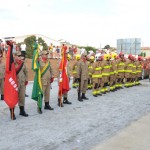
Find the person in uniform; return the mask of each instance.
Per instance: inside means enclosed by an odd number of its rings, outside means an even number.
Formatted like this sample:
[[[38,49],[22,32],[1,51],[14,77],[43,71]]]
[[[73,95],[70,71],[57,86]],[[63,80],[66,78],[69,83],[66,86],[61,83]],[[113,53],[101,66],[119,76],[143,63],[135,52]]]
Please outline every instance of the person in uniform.
[[[73,80],[72,86],[73,88],[77,88],[79,85],[78,81],[77,80],[77,65],[81,57],[79,54],[76,55],[76,59],[75,63],[74,63],[72,68]]]
[[[93,89],[92,93],[94,97],[98,97],[96,96],[101,95],[100,91],[100,87],[102,75],[101,70],[100,61],[99,60],[101,56],[97,57],[96,56],[96,60],[92,65],[91,73],[92,77]]]
[[[15,64],[16,73],[17,77],[18,87],[18,99],[19,97],[18,103],[20,110],[20,115],[25,116],[23,117],[28,117],[28,115],[25,111],[25,96],[26,86],[28,83],[28,72],[26,67],[23,61],[22,61],[23,59],[21,55],[21,52],[19,51],[14,54]]]
[[[63,104],[72,104],[68,99],[68,92],[67,92],[61,96],[63,96],[63,103],[62,105],[61,100],[59,95],[58,99],[58,106],[60,107],[64,107],[64,105]],[[68,62],[67,63],[67,75],[69,82],[70,82],[71,73],[70,75],[71,70],[69,62],[71,58],[71,56],[67,51],[67,56],[66,54]],[[58,78],[59,78],[59,77],[58,76]],[[59,79],[58,80],[59,82]]]
[[[104,59],[102,63],[102,67],[103,65],[102,70],[102,85],[103,89],[102,87],[101,92],[105,94],[106,92],[110,92],[109,91],[107,86],[109,85],[110,69],[111,68],[110,59],[110,54],[104,54]]]
[[[1,100],[4,100],[4,77],[5,75],[4,76],[5,72],[5,65],[2,60],[3,56],[2,58],[2,53],[0,53],[0,90],[1,96]]]
[[[94,56],[90,56],[89,58],[88,69],[89,74],[88,83],[88,89],[92,89],[92,74],[91,71],[92,73],[92,68],[94,61],[95,57],[94,59]]]
[[[113,52],[111,55],[111,66],[110,70],[111,68],[110,77],[110,91],[115,91],[116,90],[116,86],[117,72],[117,65],[118,63],[117,58],[117,54]]]
[[[87,60],[86,56],[87,58],[87,54],[85,51],[83,54],[82,52],[81,59],[78,63],[77,70],[77,78],[79,83],[78,92],[78,99],[81,103],[82,102],[84,98],[84,100],[88,100],[88,99],[85,95],[87,89],[88,81],[88,64]],[[82,92],[82,97],[81,95]]]
[[[131,86],[131,82],[132,72],[133,65],[132,60],[132,54],[130,54],[129,53],[128,58],[125,63],[125,85],[123,85],[127,88]]]
[[[53,108],[49,105],[50,95],[50,86],[54,79],[53,71],[49,60],[48,61],[48,56],[49,52],[44,50],[45,51],[41,51],[40,56],[41,54],[41,57],[39,61],[40,63],[41,77],[42,89],[44,97],[44,100],[45,104],[44,109],[49,110],[53,110]],[[38,111],[41,115],[42,111],[41,108],[38,108]]]
[[[125,61],[124,54],[125,53],[121,52],[120,51],[119,56],[117,67],[118,69],[117,80],[117,84],[116,85],[117,89],[123,88],[123,84],[122,86],[125,75]]]

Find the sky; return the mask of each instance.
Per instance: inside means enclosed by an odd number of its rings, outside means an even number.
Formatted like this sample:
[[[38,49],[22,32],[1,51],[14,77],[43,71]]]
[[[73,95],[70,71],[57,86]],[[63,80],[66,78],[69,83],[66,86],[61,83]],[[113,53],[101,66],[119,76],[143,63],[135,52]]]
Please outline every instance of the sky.
[[[49,37],[56,40],[63,39],[69,42],[80,45],[86,46],[103,47],[108,44],[113,47],[116,47],[116,43],[117,39],[130,38],[141,38],[141,46],[150,46],[150,0],[85,0],[0,0],[0,37],[15,36],[19,36],[33,34],[41,34]]]

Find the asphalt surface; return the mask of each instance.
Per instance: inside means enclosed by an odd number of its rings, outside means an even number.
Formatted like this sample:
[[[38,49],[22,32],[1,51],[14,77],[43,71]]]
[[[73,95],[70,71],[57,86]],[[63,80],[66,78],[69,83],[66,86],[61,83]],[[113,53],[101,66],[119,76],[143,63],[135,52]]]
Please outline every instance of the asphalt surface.
[[[107,93],[106,95],[100,96],[96,98],[92,96],[92,91],[88,90],[86,96],[90,99],[83,102],[77,101],[77,89],[71,89],[69,93],[69,99],[72,103],[72,105],[66,105],[62,108],[57,107],[57,100],[58,88],[57,81],[54,82],[52,86],[50,102],[51,106],[54,107],[54,111],[44,110],[43,108],[43,114],[41,115],[37,113],[37,105],[35,101],[31,99],[32,88],[33,84],[31,82],[27,87],[27,91],[26,93],[30,96],[26,100],[26,112],[30,115],[27,118],[20,116],[18,106],[16,106],[15,112],[17,120],[13,121],[10,120],[10,113],[8,108],[4,101],[0,101],[0,150],[4,150],[8,149],[13,150],[39,150],[43,149],[46,150],[89,150],[95,147],[95,145],[102,143],[115,135],[120,131],[139,119],[140,118],[150,112],[150,82],[147,80],[143,80],[141,85],[130,88],[126,88],[113,92]]]

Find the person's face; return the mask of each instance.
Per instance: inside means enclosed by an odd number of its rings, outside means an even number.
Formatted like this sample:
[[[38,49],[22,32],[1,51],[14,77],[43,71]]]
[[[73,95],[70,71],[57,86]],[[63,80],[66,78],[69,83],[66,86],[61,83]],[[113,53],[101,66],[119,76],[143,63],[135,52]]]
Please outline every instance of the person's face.
[[[21,61],[21,56],[15,56],[15,61],[18,63],[22,62]]]
[[[48,54],[44,54],[43,53],[42,58],[46,58],[44,59],[48,58]]]

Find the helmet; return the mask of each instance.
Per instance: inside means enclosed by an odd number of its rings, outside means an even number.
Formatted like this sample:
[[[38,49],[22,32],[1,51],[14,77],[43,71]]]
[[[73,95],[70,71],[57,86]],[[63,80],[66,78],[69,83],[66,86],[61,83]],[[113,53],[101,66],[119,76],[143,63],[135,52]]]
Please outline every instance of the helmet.
[[[140,56],[138,56],[138,60],[141,61],[144,59]]]
[[[114,51],[111,55],[112,59],[116,59],[117,57],[117,53],[114,53]]]
[[[105,60],[109,60],[110,58],[110,54],[104,54],[104,58]]]
[[[82,55],[78,54],[76,56],[76,60],[80,60],[81,56]]]
[[[71,55],[69,54],[67,54],[67,60],[70,60],[71,59]]]
[[[94,56],[90,56],[90,60],[94,60]]]
[[[120,52],[119,55],[120,59],[122,57],[124,57],[124,53],[122,52]]]
[[[128,57],[128,59],[132,60],[132,56],[133,58],[132,54],[129,54]]]

